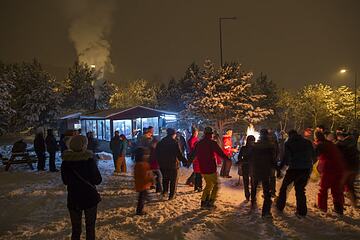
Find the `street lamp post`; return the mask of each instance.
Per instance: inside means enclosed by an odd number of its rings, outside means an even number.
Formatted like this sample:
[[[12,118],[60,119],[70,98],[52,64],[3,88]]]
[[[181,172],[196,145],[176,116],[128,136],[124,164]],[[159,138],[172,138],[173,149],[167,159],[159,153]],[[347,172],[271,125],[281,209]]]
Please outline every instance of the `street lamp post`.
[[[355,97],[354,102],[354,117],[355,125],[355,129],[358,129],[357,118],[357,72],[355,72],[354,75],[354,99]],[[342,74],[344,74],[350,70],[343,68],[345,69],[341,69],[340,72]]]
[[[222,40],[222,21],[225,20],[236,20],[236,17],[220,17],[219,20],[219,34],[220,50],[220,58],[221,68],[223,65],[223,57]]]

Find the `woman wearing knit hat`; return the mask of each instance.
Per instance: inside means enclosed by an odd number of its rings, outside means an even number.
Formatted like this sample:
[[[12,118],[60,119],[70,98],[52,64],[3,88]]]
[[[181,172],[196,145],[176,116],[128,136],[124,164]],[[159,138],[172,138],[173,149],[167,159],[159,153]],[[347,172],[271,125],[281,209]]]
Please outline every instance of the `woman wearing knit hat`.
[[[93,153],[87,150],[87,138],[80,135],[72,137],[69,141],[69,149],[65,151],[62,156],[63,161],[61,167],[61,174],[63,182],[67,187],[68,194],[67,201],[67,206],[69,210],[72,227],[72,239],[80,239],[81,231],[82,213],[84,210],[86,227],[86,239],[95,239],[95,226],[97,211],[97,205],[101,200],[99,193],[97,191],[95,185],[101,184],[102,178],[98,169],[95,161],[93,158]]]

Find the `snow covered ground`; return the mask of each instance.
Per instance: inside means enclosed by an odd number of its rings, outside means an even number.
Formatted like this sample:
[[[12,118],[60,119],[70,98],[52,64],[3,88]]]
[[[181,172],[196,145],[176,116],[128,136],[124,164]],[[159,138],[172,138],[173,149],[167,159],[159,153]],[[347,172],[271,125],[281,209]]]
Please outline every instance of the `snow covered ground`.
[[[113,175],[112,160],[99,160],[99,167],[103,177],[103,183],[98,187],[103,199],[99,205],[97,225],[97,239],[216,239],[338,239],[360,239],[360,210],[347,206],[344,216],[338,216],[330,210],[327,214],[319,212],[314,206],[318,187],[315,183],[309,183],[307,190],[309,213],[306,218],[298,219],[294,214],[295,210],[294,191],[290,192],[287,206],[284,213],[278,213],[273,209],[273,220],[261,219],[261,192],[258,196],[259,210],[250,211],[249,203],[245,202],[242,186],[237,186],[236,168],[232,168],[232,175],[236,178],[228,179],[221,179],[221,187],[217,204],[217,209],[211,211],[205,210],[200,210],[199,206],[201,193],[194,193],[192,188],[184,185],[185,180],[191,173],[191,169],[181,168],[177,198],[171,201],[162,201],[154,192],[152,195],[153,201],[144,207],[148,214],[144,216],[135,216],[136,194],[133,189],[133,177],[131,172],[117,176]],[[71,228],[66,205],[66,190],[61,181],[60,173],[40,172],[30,170],[27,165],[11,166],[10,172],[5,172],[3,167],[0,168],[0,239],[70,239]],[[132,164],[131,160],[127,159],[128,165]],[[60,167],[60,158],[56,165]],[[330,196],[329,203],[332,208]]]

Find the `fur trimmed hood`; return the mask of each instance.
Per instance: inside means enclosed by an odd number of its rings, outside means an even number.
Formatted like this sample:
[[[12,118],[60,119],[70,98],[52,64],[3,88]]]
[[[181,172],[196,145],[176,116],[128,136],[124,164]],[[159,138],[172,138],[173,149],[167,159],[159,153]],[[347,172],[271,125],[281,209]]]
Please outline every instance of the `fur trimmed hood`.
[[[62,160],[65,161],[86,161],[93,157],[93,152],[88,150],[79,152],[75,152],[71,150],[67,150],[63,152],[62,156]]]

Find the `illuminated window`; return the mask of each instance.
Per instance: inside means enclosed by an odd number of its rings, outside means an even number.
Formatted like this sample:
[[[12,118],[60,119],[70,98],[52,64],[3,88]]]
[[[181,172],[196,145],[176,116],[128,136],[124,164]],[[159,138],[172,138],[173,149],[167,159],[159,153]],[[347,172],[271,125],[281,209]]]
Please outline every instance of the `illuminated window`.
[[[154,117],[150,118],[142,118],[142,129],[151,126],[154,128],[154,135],[159,135],[159,128],[158,121],[158,117]]]
[[[132,131],[131,120],[114,120],[113,123],[113,128],[114,132],[119,130],[120,134],[125,134],[123,135],[127,136],[125,137],[130,139],[132,136]]]

